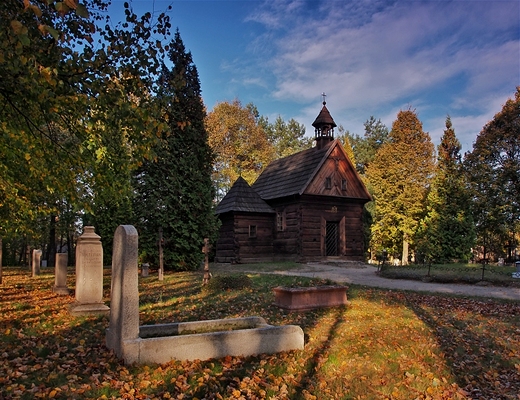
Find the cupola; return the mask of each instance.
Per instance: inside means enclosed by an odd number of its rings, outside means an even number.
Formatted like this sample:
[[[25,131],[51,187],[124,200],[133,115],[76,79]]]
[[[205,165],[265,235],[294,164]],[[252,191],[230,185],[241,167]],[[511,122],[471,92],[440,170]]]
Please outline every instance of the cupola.
[[[319,149],[323,148],[326,144],[334,140],[334,128],[337,126],[330,114],[326,106],[325,95],[323,92],[323,106],[319,114],[315,120],[312,125],[315,129],[315,135],[316,147]]]

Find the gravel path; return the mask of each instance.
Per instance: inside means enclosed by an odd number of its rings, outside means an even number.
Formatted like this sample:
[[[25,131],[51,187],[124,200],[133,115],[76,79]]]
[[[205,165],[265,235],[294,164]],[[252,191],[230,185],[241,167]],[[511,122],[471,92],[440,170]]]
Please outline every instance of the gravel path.
[[[403,290],[473,296],[488,298],[496,298],[520,301],[520,288],[493,286],[489,285],[485,286],[465,284],[449,284],[400,279],[390,279],[382,277],[377,274],[377,268],[371,265],[358,263],[338,264],[309,263],[307,264],[301,264],[301,268],[286,270],[276,270],[265,273],[292,276],[298,276],[313,277],[332,280],[341,283],[362,285],[372,287]],[[238,265],[220,265],[213,268],[214,271],[259,272],[252,270],[245,270]]]

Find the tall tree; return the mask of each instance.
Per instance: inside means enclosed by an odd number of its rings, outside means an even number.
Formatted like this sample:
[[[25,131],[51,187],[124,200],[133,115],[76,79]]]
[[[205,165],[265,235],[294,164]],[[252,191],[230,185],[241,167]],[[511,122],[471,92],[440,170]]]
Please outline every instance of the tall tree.
[[[375,158],[369,165],[366,174],[373,192],[375,204],[374,222],[372,226],[372,248],[381,250],[385,248],[394,254],[401,253],[401,263],[408,264],[408,246],[412,241],[419,221],[423,214],[426,197],[435,166],[434,149],[429,134],[423,131],[422,124],[413,110],[399,111],[397,118],[393,123],[389,137],[390,141],[382,145],[377,152]]]
[[[456,136],[449,115],[446,119],[446,126],[439,146],[435,174],[427,200],[427,206],[426,215],[422,221],[419,229],[417,242],[418,250],[427,261],[450,262],[457,260],[467,261],[471,254],[471,250],[475,241],[475,232],[471,209],[471,197],[469,192],[460,154],[461,146]]]
[[[494,116],[493,120],[487,123],[479,134],[471,152],[466,155],[465,162],[475,203],[474,214],[479,244],[499,255],[504,254],[504,247],[516,245],[515,237],[519,230],[520,212],[520,85],[516,90],[514,99],[510,99],[506,102],[501,111]]]
[[[338,133],[337,138],[342,144],[349,159],[356,169],[357,164],[354,150],[352,144],[356,140],[354,135],[353,135],[341,125],[338,128]]]
[[[275,153],[275,159],[281,158],[298,152],[305,149],[312,147],[312,138],[305,136],[306,131],[304,126],[293,119],[291,119],[286,123],[279,114],[274,123],[269,123],[267,118],[262,118],[262,124],[267,135],[268,141],[273,145]]]
[[[352,147],[355,157],[356,163],[355,165],[358,172],[362,175],[364,175],[368,166],[373,160],[380,147],[389,140],[389,133],[388,128],[384,125],[380,119],[376,120],[372,115],[364,124],[365,130],[364,135],[362,136],[345,131],[344,135],[347,137]]]
[[[235,181],[241,176],[251,185],[263,170],[274,158],[274,149],[268,138],[264,129],[251,106],[243,107],[238,99],[231,103],[227,102],[218,103],[206,118],[206,127],[209,137],[209,143],[215,154],[213,177],[217,191],[217,200],[222,199]]]
[[[169,35],[169,19],[163,13],[155,19],[149,12],[140,18],[132,11],[131,3],[125,3],[125,20],[114,26],[106,12],[110,0],[60,1],[33,1],[5,0],[0,3],[0,93],[2,106],[0,110],[0,170],[2,174],[0,181],[0,233],[28,232],[42,214],[47,217],[60,214],[59,203],[71,204],[75,210],[91,211],[96,189],[125,186],[128,173],[148,151],[155,137],[156,121],[150,108],[150,93],[154,92],[154,81],[164,49],[157,41]],[[127,196],[128,192],[113,190],[113,195]]]
[[[208,137],[204,124],[205,112],[197,69],[193,62],[191,53],[186,50],[178,29],[169,47],[168,57],[174,66],[169,70],[164,66],[160,79],[160,87],[157,94],[157,99],[163,111],[165,128],[153,149],[154,157],[144,162],[135,177],[135,191],[134,208],[137,218],[140,235],[140,244],[144,257],[153,255],[157,262],[157,232],[162,227],[164,242],[164,258],[165,266],[178,270],[187,270],[197,268],[203,256],[201,252],[205,237],[213,238],[216,231],[216,220],[212,210],[212,203],[214,195],[211,178],[213,155],[208,143]]]

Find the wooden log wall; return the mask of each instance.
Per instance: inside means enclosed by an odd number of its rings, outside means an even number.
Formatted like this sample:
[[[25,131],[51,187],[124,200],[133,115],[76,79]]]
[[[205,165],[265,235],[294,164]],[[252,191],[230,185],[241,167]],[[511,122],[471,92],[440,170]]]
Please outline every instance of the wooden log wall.
[[[325,226],[327,221],[339,223],[339,256],[362,260],[364,256],[363,241],[363,225],[362,220],[363,204],[345,201],[341,202],[319,201],[308,197],[302,204],[302,215],[301,219],[302,229],[302,252],[301,254],[304,259],[313,259],[325,256]]]
[[[238,257],[237,262],[247,262],[246,259],[255,259],[272,258],[273,252],[273,234],[274,214],[249,214],[247,215],[235,215],[235,239],[238,243]],[[256,226],[256,237],[250,237],[250,225]]]
[[[219,231],[219,235],[216,244],[216,248],[215,261],[218,262],[228,263],[229,262],[235,262],[237,255],[237,243],[235,242],[234,227],[234,217],[232,213],[227,213],[220,216],[221,221],[221,225]]]

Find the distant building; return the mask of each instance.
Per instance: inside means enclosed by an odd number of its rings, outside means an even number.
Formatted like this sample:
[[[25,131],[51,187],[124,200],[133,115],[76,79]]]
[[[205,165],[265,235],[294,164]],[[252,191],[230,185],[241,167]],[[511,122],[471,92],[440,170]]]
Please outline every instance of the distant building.
[[[314,122],[316,146],[274,161],[265,169],[251,187],[241,176],[218,205],[216,211],[222,223],[216,246],[216,262],[240,263],[285,260],[303,261],[319,260],[329,257],[339,257],[349,260],[364,260],[362,215],[364,206],[371,198],[340,142],[334,139],[334,129],[336,125],[324,103],[322,109]]]

